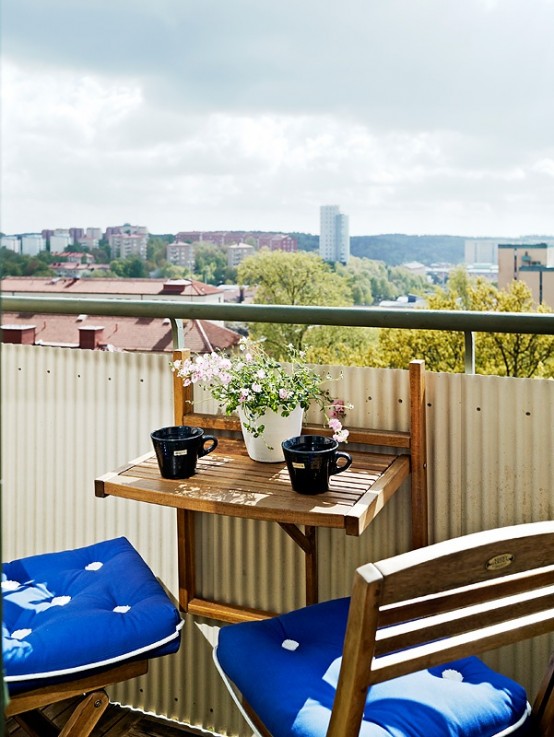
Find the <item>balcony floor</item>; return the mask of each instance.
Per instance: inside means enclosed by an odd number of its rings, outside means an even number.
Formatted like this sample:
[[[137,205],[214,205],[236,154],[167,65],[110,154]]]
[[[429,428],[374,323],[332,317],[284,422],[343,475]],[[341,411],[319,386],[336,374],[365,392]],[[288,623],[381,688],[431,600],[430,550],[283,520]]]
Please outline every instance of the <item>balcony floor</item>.
[[[110,704],[92,733],[91,737],[193,737],[194,733],[161,719],[112,704]],[[40,710],[59,728],[65,723],[75,700],[66,700]],[[6,737],[29,737],[13,716],[5,722],[5,731]]]

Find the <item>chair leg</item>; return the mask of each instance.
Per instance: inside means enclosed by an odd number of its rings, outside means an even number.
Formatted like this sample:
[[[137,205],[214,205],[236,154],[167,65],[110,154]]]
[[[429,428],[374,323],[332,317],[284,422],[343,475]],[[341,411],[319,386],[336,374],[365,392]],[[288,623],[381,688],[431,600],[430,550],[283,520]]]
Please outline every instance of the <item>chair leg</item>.
[[[59,733],[59,737],[89,737],[89,736],[109,704],[109,698],[104,689],[100,689],[86,695],[73,712],[67,723]]]
[[[537,734],[541,737],[554,737],[554,652],[551,657],[533,706],[533,715]]]

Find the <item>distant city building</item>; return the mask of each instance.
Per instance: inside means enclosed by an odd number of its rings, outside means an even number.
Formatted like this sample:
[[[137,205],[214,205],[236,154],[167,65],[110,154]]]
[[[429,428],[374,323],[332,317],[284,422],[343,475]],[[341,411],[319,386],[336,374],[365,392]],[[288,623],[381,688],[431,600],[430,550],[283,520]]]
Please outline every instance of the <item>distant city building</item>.
[[[320,225],[319,254],[322,259],[328,262],[339,262],[343,264],[347,264],[350,257],[350,242],[348,216],[341,213],[338,205],[325,205],[320,207]]]
[[[498,286],[502,289],[506,288],[512,280],[523,280],[531,290],[534,300],[539,304],[547,304],[554,308],[554,243],[543,243],[534,244],[524,243],[498,244]]]
[[[193,272],[195,264],[195,249],[192,243],[176,241],[175,242],[167,245],[166,252],[166,257],[167,261],[174,265],[186,268],[188,271]]]
[[[102,237],[103,236],[102,229],[97,227],[87,227],[85,232],[84,228],[71,227],[68,231],[73,244],[77,244],[89,248],[97,248]]]
[[[89,239],[93,239],[99,242],[102,238],[102,229],[98,227],[87,227],[85,235]],[[147,233],[146,229],[145,230]]]
[[[19,236],[2,236],[1,238],[0,247],[6,248],[13,251],[17,253],[21,253],[21,242]]]
[[[263,233],[255,231],[181,231],[176,234],[176,241],[193,243],[198,242],[205,242],[222,247],[236,244],[240,242],[245,243],[252,244],[257,248],[267,247],[272,250],[297,251],[297,239],[289,235],[273,233]]]
[[[130,256],[137,256],[143,259],[147,258],[148,230],[145,226],[138,226],[127,224],[120,226],[111,226],[106,229],[105,237],[107,238],[111,253],[112,258],[126,258]]]
[[[137,256],[145,260],[147,256],[147,252],[148,234],[138,234],[116,233],[108,236],[108,241],[111,252],[112,258],[126,258],[130,256]]]
[[[236,267],[248,256],[254,254],[256,249],[251,245],[245,243],[231,244],[227,250],[227,262],[229,267]]]
[[[99,238],[98,238],[87,235],[83,235],[78,238],[76,242],[79,246],[87,248],[91,250],[99,247]]]
[[[466,268],[468,276],[473,277],[482,277],[493,283],[497,283],[499,271],[497,263],[469,263]]]
[[[496,264],[498,260],[498,245],[501,243],[506,243],[506,239],[498,237],[488,237],[484,238],[469,238],[464,240],[464,260],[465,264]],[[554,245],[554,238],[550,236],[542,236],[527,235],[510,239],[509,243],[513,245],[532,245],[538,243],[544,243],[548,245]]]
[[[40,234],[27,234],[22,236],[21,241],[21,252],[23,255],[34,256],[46,249],[46,239]]]
[[[464,260],[465,264],[487,263],[493,264],[497,262],[497,250],[498,244],[501,239],[495,238],[471,238],[464,241]]]
[[[69,232],[74,244],[79,242],[79,239],[83,237],[85,233],[84,228],[73,227],[69,228]]]
[[[278,250],[288,252],[297,252],[297,240],[291,236],[280,234],[265,234],[259,236],[257,240],[259,248],[268,248],[273,251]]]
[[[416,261],[402,263],[402,267],[411,273],[415,276],[420,276],[425,277],[427,273],[427,267],[423,263]]]
[[[128,223],[123,225],[117,226],[110,226],[106,228],[105,237],[108,238],[112,235],[122,234],[133,235],[148,235],[148,229],[144,226],[129,225]]]
[[[62,252],[69,246],[73,245],[73,240],[69,230],[57,229],[49,236],[49,241],[50,251],[58,253]]]

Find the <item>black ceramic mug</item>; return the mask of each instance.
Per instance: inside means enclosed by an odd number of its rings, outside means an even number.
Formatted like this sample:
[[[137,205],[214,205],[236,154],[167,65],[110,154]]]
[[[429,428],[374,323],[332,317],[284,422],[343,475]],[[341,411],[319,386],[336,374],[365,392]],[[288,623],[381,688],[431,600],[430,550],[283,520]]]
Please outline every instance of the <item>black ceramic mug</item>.
[[[218,441],[214,436],[204,434],[204,430],[198,427],[184,426],[171,426],[159,429],[151,433],[151,437],[156,454],[161,474],[164,478],[175,479],[181,479],[191,477],[195,472],[198,458],[210,453],[217,447]],[[207,442],[212,444],[206,446]]]
[[[309,495],[322,493],[328,491],[330,476],[341,473],[350,467],[352,459],[349,454],[338,450],[338,442],[331,438],[322,436],[304,435],[287,439],[282,444],[283,451],[293,489],[299,493]],[[339,459],[343,459],[344,463],[338,464]]]

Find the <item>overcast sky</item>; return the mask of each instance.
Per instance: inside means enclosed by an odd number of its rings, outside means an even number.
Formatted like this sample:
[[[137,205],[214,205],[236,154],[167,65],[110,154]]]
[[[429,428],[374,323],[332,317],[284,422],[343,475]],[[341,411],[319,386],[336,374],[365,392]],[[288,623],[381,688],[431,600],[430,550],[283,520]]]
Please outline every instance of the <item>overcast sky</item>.
[[[389,233],[507,236],[554,233],[554,0],[76,0],[1,0],[2,104],[0,230],[11,233],[61,227],[103,227],[130,222],[162,234],[192,229],[252,229],[319,233],[319,205],[337,203],[350,218],[350,235]]]

